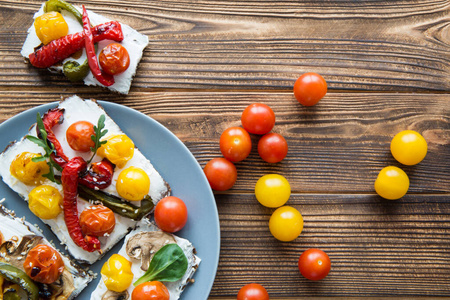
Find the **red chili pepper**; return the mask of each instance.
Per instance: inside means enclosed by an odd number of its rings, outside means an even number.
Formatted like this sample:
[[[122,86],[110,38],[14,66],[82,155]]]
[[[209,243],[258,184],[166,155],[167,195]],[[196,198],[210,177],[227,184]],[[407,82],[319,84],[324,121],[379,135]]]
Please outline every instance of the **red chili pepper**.
[[[113,76],[104,72],[100,69],[95,48],[93,35],[91,29],[90,22],[85,8],[83,4],[83,18],[82,16],[83,24],[83,29],[85,45],[86,53],[90,69],[95,78],[104,86],[109,86],[113,85],[115,81]]]
[[[111,184],[112,177],[114,170],[114,166],[108,159],[104,159],[100,162],[92,163],[90,169],[80,178],[79,183],[89,188],[94,189],[103,189],[107,187]]]
[[[44,115],[42,119],[45,129],[47,133],[47,140],[53,144],[56,152],[51,155],[54,161],[64,169],[65,164],[69,161],[68,157],[65,155],[59,142],[52,130],[54,126],[62,123],[64,118],[64,109],[55,108],[47,111]],[[37,132],[38,136],[41,136],[38,127]]]
[[[61,179],[63,187],[64,197],[64,201],[63,205],[65,222],[70,236],[75,243],[77,245],[88,252],[101,251],[100,246],[100,242],[97,237],[86,235],[85,237],[80,226],[77,205],[77,192],[79,176],[87,167],[87,165],[84,159],[80,157],[75,157],[68,162],[63,170]]]
[[[29,56],[30,63],[37,68],[46,68],[50,67],[74,54],[76,52],[82,49],[85,46],[84,35],[83,31],[75,34],[68,35],[59,39],[51,41],[50,43],[37,49],[32,53]],[[124,38],[120,23],[115,21],[111,21],[94,27],[92,31],[94,43],[107,39],[119,42]]]

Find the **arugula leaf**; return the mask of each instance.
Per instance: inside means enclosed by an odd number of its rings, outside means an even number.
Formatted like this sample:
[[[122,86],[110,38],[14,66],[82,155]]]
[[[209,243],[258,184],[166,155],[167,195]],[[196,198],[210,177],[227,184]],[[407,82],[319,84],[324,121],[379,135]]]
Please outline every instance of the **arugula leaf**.
[[[91,139],[95,144],[95,146],[90,148],[93,153],[92,157],[87,161],[88,165],[92,160],[96,154],[97,150],[101,147],[101,145],[105,144],[108,142],[106,140],[102,141],[99,140],[106,135],[108,131],[107,129],[104,129],[105,125],[105,119],[106,119],[105,115],[101,115],[99,118],[97,126],[94,125],[94,130],[95,134],[91,135]]]
[[[62,183],[61,182],[55,178],[54,170],[53,169],[50,163],[48,161],[47,164],[48,164],[50,168],[48,169],[50,169],[49,173],[43,174],[42,176],[58,184]]]
[[[133,285],[136,286],[144,282],[151,281],[160,281],[173,282],[178,280],[182,278],[186,271],[188,267],[188,261],[182,249],[176,244],[168,244],[163,246],[160,250],[156,252],[151,261],[148,269],[145,274],[136,281]]]
[[[35,136],[27,135],[26,138],[44,149],[45,153],[43,156],[36,157],[32,158],[32,162],[38,162],[47,160],[47,164],[49,167],[49,173],[41,175],[44,177],[54,182],[59,183],[59,181],[55,178],[54,169],[55,168],[60,171],[62,170],[58,164],[52,160],[51,155],[55,151],[52,143],[47,140],[47,134],[41,115],[37,113],[36,123],[41,136],[40,138]]]
[[[41,147],[45,150],[48,146],[45,142],[38,138],[34,136],[27,135],[26,138],[35,143]]]
[[[38,157],[34,157],[30,160],[33,162],[38,163],[36,162],[46,161],[47,158],[44,156],[36,156]]]

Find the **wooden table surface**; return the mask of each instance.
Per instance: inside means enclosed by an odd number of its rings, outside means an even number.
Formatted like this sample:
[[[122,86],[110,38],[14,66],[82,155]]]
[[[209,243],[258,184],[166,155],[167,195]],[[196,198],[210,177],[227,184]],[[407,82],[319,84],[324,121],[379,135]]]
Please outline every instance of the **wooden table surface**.
[[[238,181],[231,190],[215,194],[221,224],[221,254],[216,279],[210,294],[210,299],[235,299],[240,286],[255,281],[265,286],[273,299],[324,297],[393,297],[450,296],[450,1],[429,0],[357,1],[332,0],[278,1],[220,1],[216,0],[112,1],[91,0],[83,2],[87,8],[128,24],[150,37],[150,44],[146,49],[129,95],[117,95],[102,89],[73,84],[62,77],[26,64],[19,53],[40,1],[0,0],[0,123],[29,108],[75,94],[88,98],[107,100],[134,108],[159,121],[183,141],[203,167],[210,159],[221,156],[218,143],[221,132],[229,126],[240,126],[240,113],[250,103],[261,102],[273,107],[277,119],[273,131],[282,134],[289,143],[289,155],[279,164],[267,164],[260,159],[254,146],[249,158],[237,164]],[[273,210],[259,205],[254,195],[254,185],[261,176],[269,173],[283,174],[291,184],[292,194],[287,204],[296,207],[303,214],[305,225],[300,237],[289,243],[278,242],[268,231],[268,221]],[[422,133],[428,143],[428,153],[424,161],[413,167],[402,166],[390,155],[389,142],[398,131],[411,129]],[[411,183],[408,195],[397,201],[385,201],[374,193],[373,183],[380,169],[389,165],[400,166],[409,174]],[[292,87],[299,75],[307,71],[319,72],[328,81],[329,92],[316,107],[302,107],[293,96]],[[308,248],[320,248],[328,253],[332,262],[332,270],[327,278],[319,282],[308,281],[300,276],[297,266],[299,255]]]

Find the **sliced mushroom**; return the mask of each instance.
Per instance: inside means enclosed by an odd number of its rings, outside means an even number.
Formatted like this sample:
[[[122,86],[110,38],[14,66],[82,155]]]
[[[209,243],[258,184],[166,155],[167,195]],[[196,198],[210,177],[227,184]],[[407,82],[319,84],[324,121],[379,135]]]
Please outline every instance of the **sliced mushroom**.
[[[126,253],[130,258],[141,259],[141,268],[143,271],[147,271],[151,260],[154,254],[159,250],[165,245],[169,244],[176,243],[176,241],[172,235],[161,231],[156,231],[152,232],[140,232],[135,235],[128,240],[126,247]]]
[[[0,255],[3,260],[8,263],[14,266],[22,269],[24,260],[26,256],[30,250],[41,242],[42,237],[34,235],[26,235],[19,241],[21,242],[17,243],[17,239],[12,239],[5,242],[0,246]]]
[[[52,294],[49,300],[67,300],[75,289],[74,284],[73,277],[71,273],[66,269],[64,269],[63,273],[57,281],[53,283],[48,285],[51,290],[51,294]]]
[[[117,292],[109,290],[102,296],[102,300],[128,300],[129,296],[129,294],[127,290],[126,290],[123,292]]]

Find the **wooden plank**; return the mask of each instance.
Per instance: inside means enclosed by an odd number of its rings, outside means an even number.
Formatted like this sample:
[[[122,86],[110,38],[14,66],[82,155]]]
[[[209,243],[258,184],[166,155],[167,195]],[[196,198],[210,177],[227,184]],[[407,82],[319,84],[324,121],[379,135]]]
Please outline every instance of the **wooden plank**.
[[[273,131],[285,136],[289,145],[288,157],[280,163],[271,165],[262,161],[257,153],[256,146],[259,136],[252,136],[254,146],[250,157],[237,164],[238,180],[231,192],[252,192],[255,182],[263,175],[269,173],[281,173],[288,179],[294,192],[309,193],[315,192],[324,193],[374,193],[373,184],[380,169],[388,165],[395,165],[404,169],[410,177],[411,184],[409,193],[437,193],[450,192],[450,117],[449,94],[424,94],[330,93],[314,108],[301,107],[290,93],[246,92],[239,93],[209,92],[174,93],[170,92],[146,93],[133,93],[126,97],[102,93],[92,93],[88,87],[77,92],[82,97],[109,100],[134,108],[152,117],[164,125],[184,142],[202,166],[214,157],[220,157],[219,140],[222,131],[231,126],[240,126],[240,116],[244,108],[252,102],[261,102],[270,105],[276,114],[277,121]],[[416,166],[406,167],[396,162],[390,153],[389,146],[391,140],[396,133],[406,129],[412,129],[422,133],[428,142],[429,151],[425,160]],[[22,111],[40,104],[59,100],[61,96],[69,97],[76,90],[54,91],[37,89],[33,92],[0,92],[0,120],[4,121]]]
[[[364,297],[365,300],[384,300],[388,299],[405,300],[419,300],[430,299],[430,297],[425,297],[421,296],[417,297],[409,297],[396,296],[394,297]],[[319,297],[321,296],[317,297],[314,296],[313,300],[358,300],[362,298],[360,297]],[[305,296],[298,296],[294,298],[292,297],[286,297],[288,298],[282,297],[283,298],[275,297],[270,297],[271,300],[290,300],[295,299],[299,300],[304,299],[311,299],[311,297]],[[210,297],[207,299],[222,300],[236,300],[236,296],[234,294],[233,296],[227,297]]]
[[[97,1],[85,3],[89,8],[110,17],[127,23],[150,37],[150,44],[147,48],[133,84],[134,89],[162,88],[251,89],[291,89],[296,78],[304,72],[313,71],[320,73],[327,79],[330,89],[390,91],[450,91],[450,37],[448,28],[450,4],[446,1],[336,1],[226,1],[195,1],[175,0],[150,3],[146,1]],[[44,70],[38,70],[24,63],[19,53],[26,36],[26,31],[32,23],[32,16],[42,1],[2,0],[0,4],[0,86],[26,87],[30,86],[69,87],[74,86],[61,76],[55,76]]]
[[[216,195],[221,225],[221,256],[217,276],[210,297],[231,297],[236,295],[240,287],[248,283],[257,282],[265,286],[272,298],[305,297],[319,296],[328,297],[372,296],[377,297],[450,296],[450,252],[448,248],[450,241],[450,208],[449,195],[416,195],[400,201],[383,201],[371,195],[292,195],[287,204],[296,207],[302,213],[304,220],[304,229],[300,237],[292,242],[284,243],[272,238],[268,228],[268,221],[274,209],[265,208],[258,203],[253,195]],[[332,269],[328,277],[319,282],[312,282],[305,279],[299,274],[297,263],[300,253],[309,248],[320,248],[329,254],[332,264]]]

